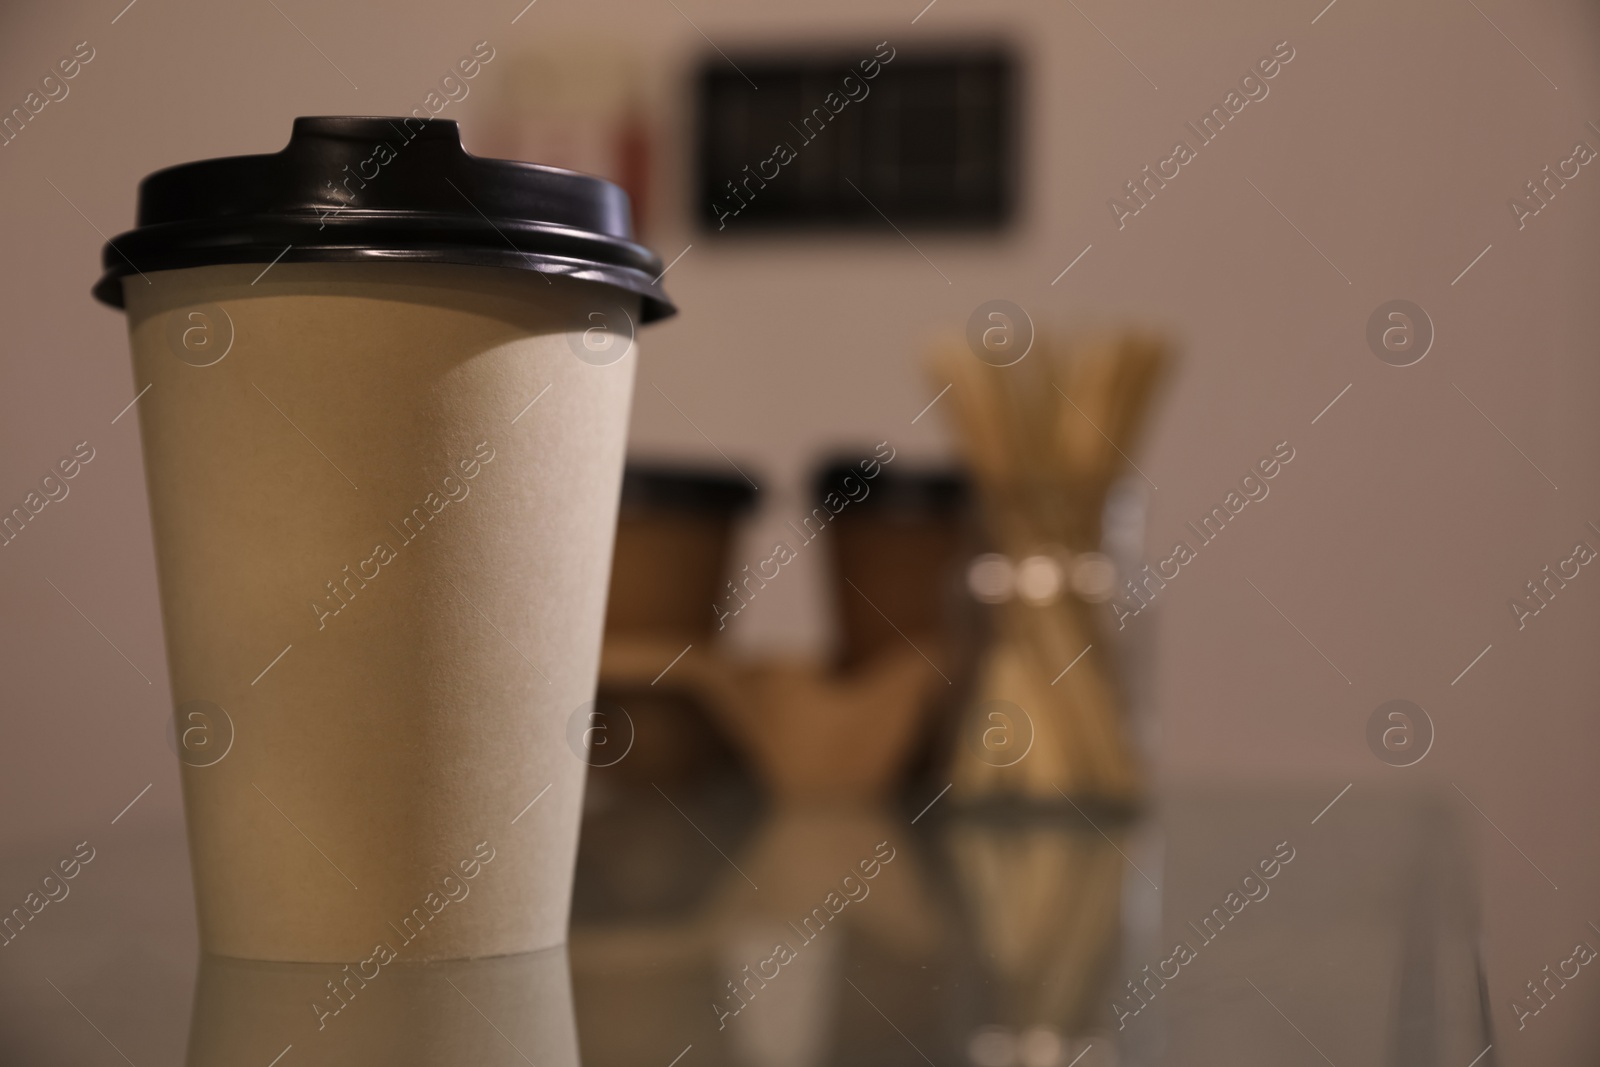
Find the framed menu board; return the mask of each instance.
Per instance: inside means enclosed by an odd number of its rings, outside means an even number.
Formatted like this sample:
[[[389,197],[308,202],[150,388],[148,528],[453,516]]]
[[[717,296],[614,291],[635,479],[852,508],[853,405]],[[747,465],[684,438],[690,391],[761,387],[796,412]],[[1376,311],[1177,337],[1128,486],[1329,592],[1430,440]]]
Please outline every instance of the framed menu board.
[[[907,228],[982,229],[1004,226],[1014,207],[1019,132],[1017,72],[1011,54],[1001,46],[939,47],[866,42],[804,53],[709,55],[697,78],[697,147],[693,213],[705,229],[718,234],[783,230]]]

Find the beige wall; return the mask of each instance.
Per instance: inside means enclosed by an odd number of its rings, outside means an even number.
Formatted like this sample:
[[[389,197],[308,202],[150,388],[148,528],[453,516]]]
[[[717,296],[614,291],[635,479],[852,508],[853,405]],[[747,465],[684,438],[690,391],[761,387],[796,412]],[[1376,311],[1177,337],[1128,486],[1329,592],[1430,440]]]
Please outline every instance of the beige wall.
[[[0,157],[7,283],[1,290],[0,501],[8,507],[79,440],[93,445],[96,459],[0,558],[4,837],[73,836],[104,823],[149,781],[155,785],[129,819],[157,817],[180,803],[161,727],[169,708],[136,423],[110,420],[134,395],[120,316],[88,302],[102,236],[131,226],[136,179],[185,158],[276,149],[296,114],[408,112],[452,61],[486,38],[500,56],[454,116],[481,147],[496,86],[520,48],[616,43],[639,61],[664,128],[655,245],[669,259],[694,242],[668,279],[685,313],[648,334],[633,427],[636,449],[717,460],[700,431],[771,486],[749,554],[794,510],[813,455],[836,442],[891,440],[907,457],[940,457],[950,446],[938,414],[910,423],[934,394],[916,360],[926,339],[960,328],[979,301],[1008,297],[1048,326],[1133,316],[1165,322],[1184,342],[1184,362],[1140,463],[1152,480],[1149,538],[1163,549],[1279,440],[1297,454],[1272,490],[1135,620],[1157,634],[1164,773],[1327,780],[1329,785],[1432,778],[1480,835],[1493,1003],[1504,1063],[1552,1065],[1592,1060],[1600,1044],[1590,975],[1519,1035],[1507,1004],[1514,990],[1586,935],[1600,868],[1593,845],[1600,578],[1586,571],[1520,633],[1506,600],[1600,521],[1595,223],[1600,220],[1600,172],[1589,166],[1520,232],[1505,201],[1581,138],[1598,148],[1593,18],[1572,1],[1397,4],[1339,0],[1312,25],[1322,2],[1165,5],[1085,0],[1077,5],[1128,55],[1125,60],[1072,4],[941,0],[911,26],[919,1],[761,5],[682,0],[678,5],[724,49],[774,39],[998,34],[1016,39],[1027,58],[1028,155],[1021,222],[1005,239],[915,237],[949,284],[897,235],[720,245],[690,231],[682,217],[683,65],[706,45],[673,5],[652,0],[541,0],[512,25],[519,3],[414,4],[362,11],[284,0],[279,5],[361,89],[355,90],[270,6],[143,0],[110,25],[118,5],[13,4],[0,19],[0,104],[9,109],[76,41],[90,40],[97,57]],[[1296,57],[1225,133],[1119,232],[1105,202],[1222,96],[1257,58],[1287,38]],[[748,649],[815,649],[827,640],[819,574],[797,570],[737,624]],[[1367,751],[1363,725],[1377,703],[1402,695],[1429,709],[1439,738],[1422,765],[1394,771]],[[1422,303],[1438,328],[1430,356],[1405,370],[1381,365],[1362,340],[1368,313],[1396,296]],[[1504,833],[1495,832],[1449,785],[1455,782]],[[1056,286],[1050,281],[1088,244],[1094,247]]]

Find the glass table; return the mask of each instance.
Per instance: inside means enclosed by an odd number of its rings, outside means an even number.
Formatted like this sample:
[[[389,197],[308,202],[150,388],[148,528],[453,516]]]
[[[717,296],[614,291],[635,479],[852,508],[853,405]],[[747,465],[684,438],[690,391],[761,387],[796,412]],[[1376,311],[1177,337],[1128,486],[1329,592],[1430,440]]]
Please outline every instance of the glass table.
[[[744,790],[590,788],[568,946],[530,955],[432,964],[394,962],[368,982],[334,965],[271,964],[199,956],[182,825],[120,826],[93,838],[94,860],[0,950],[0,1058],[9,1063],[72,1065],[514,1064],[660,1067],[874,1065],[954,1067],[1105,1067],[1109,1065],[1467,1065],[1491,1044],[1479,956],[1475,890],[1460,829],[1435,797],[1334,784],[1326,788],[1188,788],[1163,794],[1137,819],[1073,809],[961,809],[928,791],[913,808],[766,807]],[[0,857],[0,900],[22,902],[62,851],[58,842]]]

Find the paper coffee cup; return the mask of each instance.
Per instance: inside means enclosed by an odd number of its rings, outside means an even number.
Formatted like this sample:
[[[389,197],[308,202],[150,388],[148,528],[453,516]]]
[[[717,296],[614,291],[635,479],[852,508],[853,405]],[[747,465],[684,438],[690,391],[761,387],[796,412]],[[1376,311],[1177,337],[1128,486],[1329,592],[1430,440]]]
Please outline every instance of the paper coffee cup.
[[[362,1064],[432,1067],[442,1064],[471,1064],[480,1067],[578,1067],[580,1061],[567,950],[559,947],[540,952],[482,960],[392,964],[363,976],[355,968],[203,957],[198,971],[186,1067],[236,1067],[241,1064],[266,1064],[276,1055],[301,1067],[347,1067]]]
[[[411,143],[377,206],[350,207],[331,233],[293,205],[326,154],[359,153],[379,120],[300,120],[284,154],[189,165],[152,176],[141,190],[141,228],[106,249],[128,311],[140,416],[202,946],[212,954],[266,960],[389,963],[527,952],[564,942],[586,763],[568,728],[593,698],[637,347],[633,325],[671,312],[647,272],[654,259],[630,242],[611,187],[596,179],[466,156],[447,122]],[[203,182],[228,177],[255,199],[256,221],[223,211]],[[213,263],[229,237],[263,235],[306,245]],[[493,214],[469,224],[467,199]],[[508,258],[501,237],[533,249]]]

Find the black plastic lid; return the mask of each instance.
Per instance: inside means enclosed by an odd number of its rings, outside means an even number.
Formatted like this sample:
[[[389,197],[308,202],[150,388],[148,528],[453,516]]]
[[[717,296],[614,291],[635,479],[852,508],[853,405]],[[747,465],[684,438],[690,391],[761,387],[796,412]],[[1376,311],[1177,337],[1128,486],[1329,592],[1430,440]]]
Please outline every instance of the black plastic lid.
[[[851,476],[870,485],[868,494],[851,504],[851,510],[857,514],[868,510],[926,517],[957,515],[966,508],[969,496],[969,480],[960,470],[939,468],[901,469],[882,466],[875,478],[867,479],[858,461],[841,456],[824,464],[815,473],[813,485],[816,498],[819,502],[831,491],[848,496],[844,480]]]
[[[667,511],[724,514],[732,514],[745,510],[753,502],[756,490],[741,478],[702,468],[630,460],[625,467],[621,493],[621,505],[624,511]]]
[[[422,262],[533,270],[612,286],[642,296],[642,321],[666,318],[676,311],[660,285],[661,259],[633,240],[629,200],[621,188],[600,178],[533,164],[476,157],[463,150],[456,121],[435,119],[364,117],[296,118],[289,144],[276,154],[220,158],[175,166],[151,174],[140,183],[137,228],[110,241],[102,251],[105,272],[92,294],[107,305],[123,307],[122,277],[135,273],[229,263],[310,262]]]

